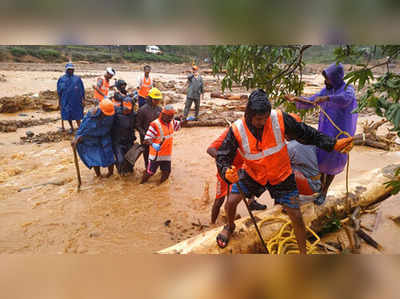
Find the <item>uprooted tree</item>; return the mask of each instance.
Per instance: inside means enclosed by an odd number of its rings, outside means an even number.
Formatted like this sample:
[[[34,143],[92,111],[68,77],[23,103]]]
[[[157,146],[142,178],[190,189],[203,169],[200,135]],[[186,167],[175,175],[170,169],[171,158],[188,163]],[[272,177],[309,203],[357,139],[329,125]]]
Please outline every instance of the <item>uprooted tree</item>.
[[[231,89],[233,83],[240,84],[248,89],[263,88],[270,96],[272,103],[275,107],[282,106],[289,112],[296,110],[295,105],[284,101],[283,94],[302,94],[304,87],[302,76],[305,65],[304,53],[313,46],[307,45],[299,45],[279,46],[238,45],[234,46],[212,46],[213,73],[225,73],[222,83],[222,90]],[[375,109],[377,115],[383,117],[393,125],[392,131],[400,137],[400,75],[395,73],[391,69],[391,64],[400,57],[400,46],[396,45],[380,46],[357,46],[348,45],[337,47],[334,52],[336,62],[353,63],[351,71],[344,76],[347,83],[355,85],[361,94],[356,112],[360,112],[368,107]],[[400,179],[386,183],[393,187],[393,193],[400,192]],[[386,67],[385,73],[378,74],[373,72],[380,67]],[[307,112],[303,110],[298,112],[303,115]],[[396,174],[400,174],[400,168]]]

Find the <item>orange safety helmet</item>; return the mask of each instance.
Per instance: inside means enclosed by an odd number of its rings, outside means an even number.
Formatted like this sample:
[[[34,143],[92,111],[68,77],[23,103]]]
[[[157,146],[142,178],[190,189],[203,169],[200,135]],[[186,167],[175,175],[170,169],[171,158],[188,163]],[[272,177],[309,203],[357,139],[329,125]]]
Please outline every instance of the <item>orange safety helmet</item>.
[[[102,111],[104,115],[109,116],[110,116],[114,115],[115,111],[113,102],[110,100],[106,98],[105,98],[100,102],[99,107],[101,111]]]
[[[297,122],[302,122],[302,121],[299,115],[298,115],[294,113],[289,113],[289,115],[293,117]]]
[[[193,64],[192,68],[195,72],[196,71],[198,70],[198,66],[194,65]]]

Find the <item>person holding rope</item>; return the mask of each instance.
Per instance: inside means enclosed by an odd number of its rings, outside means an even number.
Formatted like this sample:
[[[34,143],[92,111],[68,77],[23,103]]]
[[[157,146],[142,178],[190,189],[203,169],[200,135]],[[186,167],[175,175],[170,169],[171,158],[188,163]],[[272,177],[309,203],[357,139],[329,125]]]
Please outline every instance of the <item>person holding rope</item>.
[[[225,205],[228,222],[217,236],[217,245],[222,248],[226,247],[235,228],[234,220],[238,203],[245,197],[249,198],[253,196],[260,197],[267,189],[275,200],[275,204],[282,204],[291,221],[301,253],[306,255],[306,233],[305,226],[300,209],[298,196],[299,194],[293,172],[291,167],[285,139],[285,135],[304,144],[312,144],[329,152],[333,150],[347,152],[353,147],[352,138],[336,140],[332,137],[328,136],[305,124],[297,122],[293,117],[286,113],[278,110],[273,110],[264,90],[259,89],[251,92],[246,108],[244,118],[235,121],[229,129],[228,133],[218,150],[216,160],[217,167],[220,175],[229,185],[233,185]],[[233,161],[239,149],[244,159],[242,169],[238,170],[233,166]]]
[[[358,114],[351,112],[358,107],[354,87],[345,83],[344,78],[344,70],[342,65],[333,63],[321,73],[325,79],[325,88],[309,98],[286,95],[285,98],[290,101],[295,101],[297,109],[309,109],[316,105],[322,108],[319,118],[318,130],[327,135],[336,138],[347,138],[355,135],[357,123]],[[317,151],[318,163],[321,174],[322,190],[320,197],[316,199],[315,203],[319,205],[324,203],[328,190],[335,176],[343,171],[348,159],[348,155],[343,153],[335,152],[331,153],[323,149],[319,148]]]

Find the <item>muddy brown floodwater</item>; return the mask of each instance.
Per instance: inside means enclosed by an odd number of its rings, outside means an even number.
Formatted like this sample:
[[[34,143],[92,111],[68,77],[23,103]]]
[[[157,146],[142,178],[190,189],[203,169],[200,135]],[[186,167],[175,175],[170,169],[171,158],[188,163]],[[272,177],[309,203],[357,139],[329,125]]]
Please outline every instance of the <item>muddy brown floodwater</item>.
[[[96,179],[94,173],[80,163],[83,187],[79,193],[76,189],[77,183],[72,151],[69,140],[53,143],[31,144],[19,144],[26,131],[31,131],[36,134],[57,131],[60,126],[60,121],[27,128],[19,128],[16,132],[0,133],[0,253],[11,253],[26,254],[103,253],[120,254],[130,252],[155,252],[199,233],[211,227],[209,222],[211,205],[215,194],[216,170],[214,161],[206,153],[206,148],[225,129],[221,127],[211,128],[184,128],[175,134],[171,178],[161,186],[157,184],[160,177],[159,172],[146,184],[140,186],[139,181],[144,168],[142,158],[138,160],[134,175],[122,178],[115,174],[110,179]],[[360,146],[351,152],[350,177],[358,176],[374,168],[382,167],[400,160],[400,152],[388,152]],[[10,70],[4,74],[11,78],[15,77],[19,79],[20,89],[15,90],[15,82],[3,82],[3,94],[22,94],[22,90],[32,92],[48,89],[54,90],[55,77],[59,76],[60,72],[36,73],[32,70],[28,72]],[[58,112],[24,111],[25,117],[18,114],[0,114],[0,120],[48,117],[54,118],[58,117]],[[160,74],[166,80],[183,80],[182,75]],[[345,174],[341,173],[335,180],[333,184],[344,184]],[[259,200],[271,207],[272,203],[267,193]],[[126,72],[123,77],[133,81],[137,73]],[[238,211],[243,216],[248,216],[245,207],[241,204]],[[316,82],[321,83],[321,78],[314,77]],[[368,116],[368,119],[379,120],[377,118]],[[209,197],[205,192],[209,187]],[[220,218],[217,224],[223,224]],[[218,102],[214,98],[210,102]],[[97,71],[103,71],[102,66]],[[184,99],[178,105],[182,106]]]

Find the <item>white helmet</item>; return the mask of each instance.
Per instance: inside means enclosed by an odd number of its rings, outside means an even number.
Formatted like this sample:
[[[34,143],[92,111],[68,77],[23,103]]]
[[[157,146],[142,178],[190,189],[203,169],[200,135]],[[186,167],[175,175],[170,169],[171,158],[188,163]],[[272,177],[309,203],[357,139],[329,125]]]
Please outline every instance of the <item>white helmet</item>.
[[[113,76],[115,76],[115,72],[116,73],[114,69],[110,67],[107,67],[106,70],[106,72]]]

